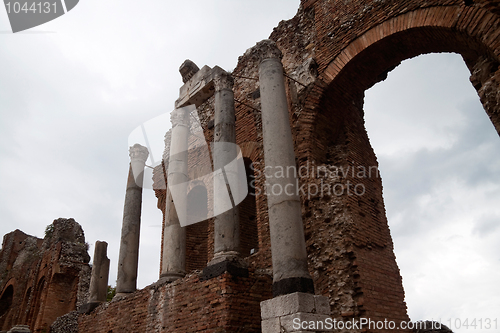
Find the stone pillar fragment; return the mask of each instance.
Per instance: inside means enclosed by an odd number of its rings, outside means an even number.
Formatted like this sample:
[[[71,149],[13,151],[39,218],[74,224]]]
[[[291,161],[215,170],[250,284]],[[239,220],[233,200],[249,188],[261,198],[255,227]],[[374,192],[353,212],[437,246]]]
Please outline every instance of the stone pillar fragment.
[[[116,292],[118,296],[136,291],[137,285],[138,264],[139,254],[140,224],[142,200],[142,188],[145,163],[149,154],[147,148],[137,144],[130,148],[129,153],[131,159],[128,178],[124,209],[120,249]]]
[[[90,293],[89,301],[99,303],[106,302],[107,298],[107,292],[109,273],[110,264],[110,260],[107,256],[107,250],[108,244],[105,242],[97,241],[95,245],[94,255],[90,285],[89,293]]]
[[[227,202],[227,196],[223,195],[219,195],[219,193],[230,193],[230,183],[235,185],[238,181],[235,173],[223,168],[232,162],[237,156],[236,146],[235,117],[233,85],[234,83],[233,78],[227,73],[223,71],[217,73],[214,80],[215,90],[215,117],[213,157],[214,170],[223,170],[223,173],[218,173],[214,182],[214,212],[227,210],[214,218],[214,258],[213,262],[218,262],[239,257],[239,246],[240,241],[238,207],[232,207],[232,202]]]
[[[80,313],[84,313],[88,314],[101,304],[107,301],[107,291],[109,275],[110,260],[107,256],[107,249],[108,243],[97,241],[95,245],[94,254],[90,284],[89,293],[89,302],[80,308]]]
[[[161,274],[160,281],[164,282],[166,281],[170,282],[185,276],[186,272],[186,232],[185,228],[180,226],[179,215],[186,217],[187,211],[186,202],[182,200],[177,201],[174,206],[173,196],[169,188],[167,190],[164,235]],[[186,107],[173,110],[171,115],[172,129],[172,135],[168,165],[167,177],[168,187],[175,185],[181,186],[175,189],[177,195],[185,196],[187,189],[181,184],[187,184],[189,179],[188,174],[188,140],[190,132],[190,112],[191,108]]]
[[[273,41],[265,40],[256,45],[255,49],[259,62],[259,75],[261,100],[264,154],[267,173],[272,175],[281,170],[286,170],[285,177],[266,177],[268,198],[268,204],[273,270],[273,295],[277,296],[297,292],[314,293],[313,281],[308,271],[307,262],[307,256],[302,218],[301,202],[297,190],[297,174],[288,170],[296,170],[296,164],[292,137],[289,120],[289,114],[285,88],[283,67],[281,62],[282,54]]]

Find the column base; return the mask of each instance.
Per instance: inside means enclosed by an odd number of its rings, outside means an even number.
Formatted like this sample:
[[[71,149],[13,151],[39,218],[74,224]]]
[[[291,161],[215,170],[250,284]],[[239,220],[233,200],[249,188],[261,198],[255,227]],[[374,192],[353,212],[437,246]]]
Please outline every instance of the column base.
[[[279,281],[273,283],[273,297],[295,293],[297,292],[304,293],[314,294],[314,284],[311,278],[298,277],[292,278],[283,279]]]
[[[308,323],[312,322],[316,323],[321,322],[325,323],[328,318],[331,318],[331,313],[329,299],[324,296],[318,296],[306,293],[294,293],[291,294],[279,296],[269,300],[261,302],[262,329],[262,333],[279,333],[283,332],[282,328],[287,332],[293,333],[322,331],[324,330],[309,329],[309,325],[301,326],[301,323]]]
[[[201,280],[208,280],[219,276],[227,272],[236,277],[249,277],[248,269],[247,265],[242,259],[237,256],[216,256],[203,270]]]
[[[104,302],[99,302],[95,301],[97,302],[90,302],[83,305],[82,305],[78,311],[80,314],[84,314],[88,315],[100,305]]]
[[[161,284],[170,283],[182,278],[187,274],[184,273],[165,273],[160,276],[160,278],[157,283]]]
[[[224,261],[238,262],[239,264],[243,265],[244,263],[240,257],[240,253],[236,251],[222,251],[214,254],[214,258],[209,262],[207,266],[213,265]]]
[[[127,296],[133,293],[131,292],[116,292],[115,297],[114,295],[113,299],[118,298],[126,297]]]

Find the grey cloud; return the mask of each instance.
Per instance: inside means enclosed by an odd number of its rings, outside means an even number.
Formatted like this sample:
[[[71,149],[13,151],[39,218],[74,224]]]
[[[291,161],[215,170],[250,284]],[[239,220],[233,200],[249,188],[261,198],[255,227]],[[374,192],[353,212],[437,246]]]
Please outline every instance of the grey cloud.
[[[478,220],[474,221],[473,233],[481,237],[482,238],[487,237],[493,234],[500,229],[500,215],[486,215],[479,218]]]

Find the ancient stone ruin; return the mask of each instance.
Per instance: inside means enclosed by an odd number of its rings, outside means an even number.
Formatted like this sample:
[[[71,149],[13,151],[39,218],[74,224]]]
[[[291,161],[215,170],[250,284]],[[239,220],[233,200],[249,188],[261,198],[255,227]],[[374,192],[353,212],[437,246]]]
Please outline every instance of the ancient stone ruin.
[[[102,273],[95,272],[92,299],[67,298],[75,301],[57,312],[42,299],[58,288],[52,283],[54,274],[44,273],[20,286],[18,282],[10,284],[17,261],[36,266],[44,260],[27,261],[29,249],[43,248],[47,241],[38,240],[17,231],[5,237],[1,264],[12,262],[6,277],[0,276],[0,328],[7,329],[14,324],[27,324],[36,332],[56,317],[82,306],[80,313],[72,312],[55,322],[60,332],[67,321],[68,332],[108,333],[113,332],[259,332],[268,333],[318,331],[293,327],[293,319],[320,321],[329,318],[344,322],[369,318],[373,321],[409,321],[401,279],[386,218],[377,160],[364,127],[363,110],[364,92],[406,59],[430,52],[453,52],[461,54],[471,73],[471,80],[487,113],[496,129],[500,132],[500,5],[494,0],[364,1],[302,0],[296,16],[292,20],[280,22],[268,39],[258,43],[239,58],[237,67],[230,73],[219,67],[198,66],[188,59],[180,68],[184,84],[172,115],[172,130],[165,135],[166,146],[162,164],[154,169],[154,188],[163,217],[162,252],[158,281],[139,291],[136,287],[143,171],[148,152],[140,144],[130,148],[131,159],[121,239],[117,294],[111,302],[103,302],[99,288],[107,263],[104,249],[98,257]],[[199,129],[207,143],[229,143],[239,147],[246,171],[249,195],[238,205],[214,215],[224,203],[216,193],[228,192],[233,195],[231,172],[219,173],[210,183],[198,180],[203,175],[224,167],[238,155],[238,150],[212,148],[208,157],[195,148],[197,139],[189,135]],[[184,204],[175,203],[170,185],[181,186],[188,199],[206,203],[206,207],[194,211]],[[56,277],[79,287],[76,270]],[[406,330],[355,329],[351,332],[410,332]],[[186,217],[203,222],[181,226]],[[207,158],[213,162],[208,171],[200,162]],[[87,267],[83,253],[81,271]],[[338,174],[338,168],[352,171]]]
[[[29,332],[29,327],[34,332],[49,332],[50,325],[59,317],[80,308],[87,300],[90,277],[90,271],[88,250],[83,231],[80,225],[72,219],[56,219],[47,229],[45,239],[39,239],[17,230],[4,236],[0,258],[0,287],[2,291],[0,299],[0,331],[7,331],[16,326],[11,332]]]

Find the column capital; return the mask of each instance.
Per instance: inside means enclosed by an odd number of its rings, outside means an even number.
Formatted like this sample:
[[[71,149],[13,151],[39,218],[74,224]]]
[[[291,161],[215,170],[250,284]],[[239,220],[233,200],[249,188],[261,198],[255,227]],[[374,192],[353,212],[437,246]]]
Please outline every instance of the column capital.
[[[274,58],[280,60],[280,62],[283,57],[282,53],[279,49],[274,41],[269,39],[265,39],[257,43],[255,47],[254,48],[254,56],[259,62],[259,63],[265,60],[265,59]]]
[[[147,148],[142,146],[139,144],[135,144],[135,145],[129,148],[129,154],[131,161],[136,160],[140,160],[140,161],[145,163],[148,158],[149,154],[149,152]]]
[[[187,110],[189,109],[185,107],[183,108],[174,109],[171,113],[171,117],[170,118],[172,124],[172,128],[176,127],[178,125],[185,126],[189,127],[190,122],[189,120],[190,112]]]
[[[224,89],[227,89],[231,90],[233,89],[234,81],[233,77],[228,73],[225,71],[221,71],[217,73],[216,73],[214,77],[214,81],[215,91],[220,91]]]

